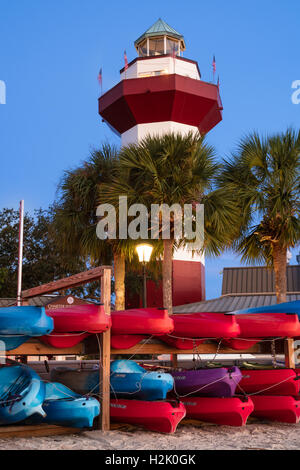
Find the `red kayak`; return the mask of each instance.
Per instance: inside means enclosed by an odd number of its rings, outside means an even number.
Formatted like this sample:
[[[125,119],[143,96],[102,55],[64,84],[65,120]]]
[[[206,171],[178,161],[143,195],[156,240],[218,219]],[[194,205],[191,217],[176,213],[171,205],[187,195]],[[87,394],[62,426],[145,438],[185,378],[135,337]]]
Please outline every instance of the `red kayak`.
[[[186,408],[186,417],[189,418],[221,425],[236,426],[241,426],[245,425],[249,416],[254,411],[254,406],[252,400],[249,398],[216,398],[196,397],[181,398]]]
[[[300,324],[297,314],[281,313],[251,313],[245,314],[236,315],[236,319],[241,331],[239,337],[235,339],[225,339],[223,344],[237,350],[246,350],[257,343],[263,338],[274,337],[295,337],[299,336],[300,330]]]
[[[296,337],[299,333],[300,326],[299,322],[298,315],[294,314],[278,313],[258,313],[256,314],[244,314],[236,315],[236,319],[240,327],[241,333],[238,337],[245,338],[254,338],[277,337]]]
[[[174,322],[174,331],[169,335],[160,337],[161,340],[172,346],[182,350],[193,349],[207,339],[224,338],[234,338],[239,335],[240,331],[234,315],[230,314],[216,313],[194,313],[192,314],[175,314],[170,316]]]
[[[69,305],[62,308],[51,308],[51,306],[46,309],[46,314],[54,319],[54,329],[51,334],[38,338],[44,343],[56,348],[69,348],[74,346],[82,341],[91,333],[100,333],[108,330],[111,326],[111,319],[110,315],[106,315],[104,309],[103,305],[83,304],[81,305]]]
[[[300,397],[286,396],[259,396],[255,395],[251,397],[254,403],[254,407],[253,416],[264,419],[286,423],[298,423],[300,419]]]
[[[250,394],[260,392],[261,395],[298,395],[300,390],[300,380],[295,380],[297,376],[296,372],[292,369],[268,369],[264,370],[260,369],[261,370],[241,370],[243,377],[239,384],[242,390]]]
[[[215,313],[195,313],[191,314],[175,314],[171,316],[174,322],[174,330],[171,336],[176,336],[182,338],[232,338],[237,337],[240,333],[240,329],[236,321],[235,316],[231,314]]]
[[[91,333],[100,333],[110,328],[111,324],[111,320],[110,316],[105,314],[104,307],[103,305],[84,304],[67,306],[64,308],[47,308],[46,311],[47,315],[53,318],[54,322],[54,329],[53,333],[88,332]]]
[[[198,345],[202,344],[206,340],[204,339],[191,339],[183,338],[185,339],[180,338],[176,338],[171,335],[173,334],[169,335],[165,335],[160,337],[159,339],[171,346],[177,349],[186,350],[191,350],[195,349]]]
[[[173,401],[157,401],[152,402],[139,400],[117,399],[112,399],[110,406],[110,416],[112,421],[137,425],[142,426],[152,431],[155,431],[163,433],[175,433],[178,424],[186,415],[184,404]]]
[[[139,343],[144,339],[146,339],[149,337],[146,335],[112,335],[111,338],[111,347],[114,349],[129,349]]]
[[[140,309],[131,309],[120,311],[115,311],[111,313],[112,321],[112,335],[162,335],[171,333],[174,328],[174,324],[166,309],[150,308],[142,308]]]
[[[43,336],[39,338],[43,343],[51,346],[55,348],[70,348],[74,346],[83,341],[86,337],[90,336],[90,333],[55,333],[57,334],[52,334],[45,336]]]

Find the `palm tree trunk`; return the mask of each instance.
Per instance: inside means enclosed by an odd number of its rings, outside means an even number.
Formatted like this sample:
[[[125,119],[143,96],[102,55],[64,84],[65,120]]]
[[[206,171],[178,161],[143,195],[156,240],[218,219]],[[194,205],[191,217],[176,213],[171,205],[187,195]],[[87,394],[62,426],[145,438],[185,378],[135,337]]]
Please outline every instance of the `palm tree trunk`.
[[[275,279],[275,290],[277,299],[277,303],[286,302],[287,284],[287,278],[286,274],[287,264],[287,249],[277,245],[273,245],[273,260]]]
[[[114,270],[115,292],[116,297],[115,304],[115,310],[125,310],[125,259],[123,255],[118,254],[114,253]]]
[[[163,276],[163,304],[164,308],[168,310],[169,315],[173,314],[172,313],[172,257],[173,239],[163,239],[164,251],[162,272]]]

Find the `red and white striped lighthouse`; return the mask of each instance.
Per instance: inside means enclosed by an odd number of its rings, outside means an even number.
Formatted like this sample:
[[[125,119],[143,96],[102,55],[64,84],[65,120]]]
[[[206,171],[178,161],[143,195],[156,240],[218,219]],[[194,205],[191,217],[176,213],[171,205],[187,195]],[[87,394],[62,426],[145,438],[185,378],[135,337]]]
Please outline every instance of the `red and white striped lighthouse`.
[[[219,93],[219,87],[215,84],[202,81],[200,71],[197,62],[183,57],[185,46],[184,37],[160,19],[141,36],[134,43],[138,56],[120,71],[121,79],[119,83],[99,98],[99,113],[106,122],[120,134],[122,146],[138,142],[147,135],[161,135],[165,133],[172,132],[185,134],[191,131],[205,134],[222,120],[222,105]],[[173,258],[173,306],[204,300],[205,296],[205,282],[204,257],[192,255],[183,249],[176,251]],[[154,296],[151,287],[148,291],[148,305],[162,305],[160,288]]]

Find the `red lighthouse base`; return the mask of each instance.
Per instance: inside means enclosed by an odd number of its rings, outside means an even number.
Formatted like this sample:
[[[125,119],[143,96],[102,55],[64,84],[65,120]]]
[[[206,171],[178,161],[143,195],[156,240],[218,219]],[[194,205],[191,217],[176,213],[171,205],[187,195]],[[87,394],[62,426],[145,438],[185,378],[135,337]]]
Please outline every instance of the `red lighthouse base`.
[[[173,306],[186,305],[184,304],[199,302],[205,300],[205,267],[200,261],[178,260],[172,260],[173,270]],[[147,306],[159,308],[163,306],[163,299],[162,280],[156,283],[151,280],[147,280]],[[138,296],[130,296],[130,294],[126,300],[126,308],[135,308],[142,307],[142,299]]]

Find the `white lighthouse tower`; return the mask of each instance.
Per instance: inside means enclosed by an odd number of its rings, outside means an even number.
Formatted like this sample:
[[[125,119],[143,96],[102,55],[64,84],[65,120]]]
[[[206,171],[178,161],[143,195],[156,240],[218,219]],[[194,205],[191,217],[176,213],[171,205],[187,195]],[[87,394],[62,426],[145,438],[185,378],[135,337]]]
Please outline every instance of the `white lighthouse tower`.
[[[186,48],[184,37],[161,19],[160,19],[134,42],[138,56],[120,71],[121,78],[119,83],[99,98],[99,112],[102,117],[121,137],[121,146],[139,142],[147,135],[160,135],[171,132],[186,134],[191,131],[205,134],[222,120],[222,105],[217,85],[202,81],[198,63],[182,56]],[[205,282],[204,257],[194,256],[185,250],[178,250],[173,257],[173,306],[205,300]],[[148,292],[148,305],[161,306],[161,288],[154,293],[149,285]]]

